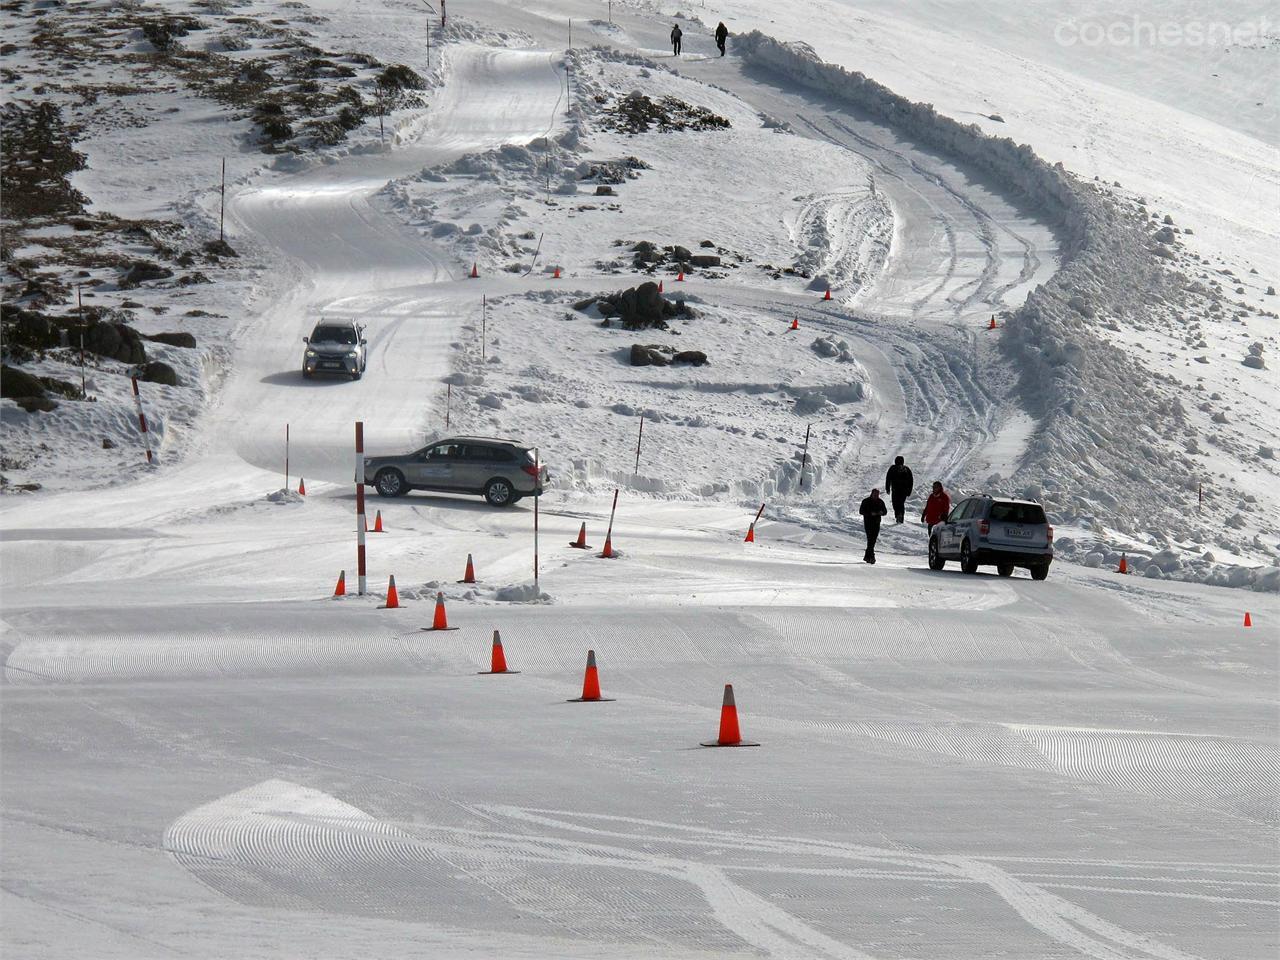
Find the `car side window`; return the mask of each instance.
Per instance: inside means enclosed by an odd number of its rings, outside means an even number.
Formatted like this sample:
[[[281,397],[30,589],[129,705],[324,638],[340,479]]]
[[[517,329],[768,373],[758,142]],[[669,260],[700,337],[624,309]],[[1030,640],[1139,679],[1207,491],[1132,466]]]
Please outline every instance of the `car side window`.
[[[473,444],[468,444],[465,448],[464,458],[468,461],[484,463],[491,462],[493,458],[491,448],[485,446]]]
[[[957,522],[962,518],[972,502],[969,500],[965,500],[953,507],[945,522],[952,523]]]

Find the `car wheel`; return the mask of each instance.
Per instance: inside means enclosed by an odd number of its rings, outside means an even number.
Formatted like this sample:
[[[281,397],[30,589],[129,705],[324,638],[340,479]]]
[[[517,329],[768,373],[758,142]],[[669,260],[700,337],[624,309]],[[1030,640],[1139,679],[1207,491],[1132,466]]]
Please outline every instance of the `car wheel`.
[[[928,548],[928,565],[931,570],[938,571],[944,569],[945,561],[940,555],[938,551],[937,538],[930,538]]]
[[[313,373],[305,369],[302,370],[302,375],[304,379],[310,379],[313,377]]]
[[[967,574],[973,574],[977,572],[978,564],[972,553],[969,541],[966,539],[962,544],[960,554],[960,562],[961,570]]]
[[[514,489],[510,482],[504,479],[499,478],[489,481],[484,490],[484,497],[489,504],[496,507],[504,507],[511,506],[516,499]]]
[[[1030,568],[1030,573],[1033,580],[1042,581],[1046,579],[1048,575],[1050,564],[1046,564],[1034,566]]]
[[[375,487],[380,496],[389,498],[402,495],[408,491],[408,486],[402,473],[398,470],[391,468],[380,470],[375,478]]]
[[[997,571],[1000,577],[1011,577],[1014,571],[1014,566],[1011,564],[997,564]]]

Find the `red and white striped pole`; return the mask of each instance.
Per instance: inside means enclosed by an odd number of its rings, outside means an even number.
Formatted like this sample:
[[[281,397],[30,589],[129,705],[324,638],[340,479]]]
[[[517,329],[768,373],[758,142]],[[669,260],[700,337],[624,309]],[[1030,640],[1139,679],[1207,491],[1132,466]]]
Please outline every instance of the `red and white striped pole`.
[[[138,379],[136,375],[131,377],[132,389],[139,420],[141,433],[144,440],[146,451],[146,458],[149,465],[153,464],[153,455],[149,437],[148,427],[144,412],[141,404]]]
[[[366,593],[366,528],[364,490],[364,451],[363,422],[359,421],[355,423],[355,464],[357,552],[358,596]]]
[[[539,509],[541,473],[541,468],[539,454],[539,448],[534,448],[536,474],[535,475],[534,515],[533,570],[535,588],[539,582]]]

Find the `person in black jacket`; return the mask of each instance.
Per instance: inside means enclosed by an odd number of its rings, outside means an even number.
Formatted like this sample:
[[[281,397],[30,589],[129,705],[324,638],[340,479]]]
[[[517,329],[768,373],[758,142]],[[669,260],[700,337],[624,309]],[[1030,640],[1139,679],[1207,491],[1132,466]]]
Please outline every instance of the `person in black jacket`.
[[[681,49],[682,32],[678,24],[673,26],[670,37],[673,47],[673,55],[677,57],[680,55]]]
[[[863,561],[872,565],[876,562],[874,550],[881,524],[881,518],[887,514],[887,507],[881,498],[879,489],[872,489],[870,495],[861,502],[859,512],[863,519],[867,540],[867,546]]]
[[[887,472],[885,488],[891,499],[896,523],[901,525],[904,521],[905,509],[905,502],[912,492],[913,488],[913,473],[905,464],[903,456],[897,456],[894,463]]]
[[[725,56],[728,33],[727,27],[721,21],[717,27],[714,34],[716,43],[720,53],[721,57]]]

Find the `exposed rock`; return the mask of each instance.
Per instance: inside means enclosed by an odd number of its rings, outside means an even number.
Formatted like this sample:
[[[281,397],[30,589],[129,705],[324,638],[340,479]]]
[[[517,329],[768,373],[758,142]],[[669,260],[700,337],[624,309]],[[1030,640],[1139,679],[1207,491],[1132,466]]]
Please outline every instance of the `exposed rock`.
[[[102,438],[102,449],[114,449],[118,446],[114,441],[109,438]]]
[[[712,255],[705,254],[701,255],[694,255],[690,257],[689,262],[698,267],[716,267],[721,265],[721,258],[717,255]]]
[[[1247,367],[1254,369],[1266,369],[1266,363],[1260,355],[1254,354],[1249,354],[1242,360],[1242,364]]]
[[[0,397],[17,398],[41,398],[45,396],[45,388],[38,378],[21,370],[4,364],[0,369]]]
[[[700,366],[705,365],[708,361],[707,355],[701,351],[692,350],[688,351],[682,351],[675,353],[672,359],[674,363],[686,363],[696,366]]]
[[[186,348],[195,348],[197,344],[196,338],[192,334],[185,332],[165,332],[151,335],[141,335],[146,339],[155,342],[163,343],[172,346]]]
[[[176,372],[171,366],[160,361],[149,361],[142,368],[140,379],[146,382],[155,383],[170,386],[178,386],[179,382]]]
[[[127,289],[139,286],[141,283],[174,277],[173,271],[158,264],[148,261],[136,261],[121,279],[118,286],[122,289]]]
[[[206,253],[213,258],[224,257],[238,257],[238,254],[224,239],[212,240],[205,243],[203,248]]]
[[[615,192],[612,186],[605,184],[598,184],[595,189],[595,196],[616,196]]]

